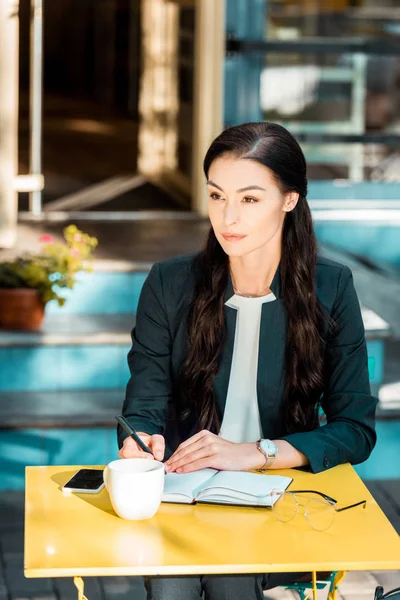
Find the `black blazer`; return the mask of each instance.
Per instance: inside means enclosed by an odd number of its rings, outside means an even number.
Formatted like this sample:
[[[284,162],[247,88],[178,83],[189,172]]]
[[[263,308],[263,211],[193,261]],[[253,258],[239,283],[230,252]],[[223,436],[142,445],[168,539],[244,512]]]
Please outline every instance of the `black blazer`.
[[[319,472],[341,463],[360,463],[368,458],[376,442],[375,423],[376,398],[371,396],[364,326],[351,272],[348,267],[319,256],[316,269],[317,297],[338,325],[335,337],[326,344],[324,357],[327,377],[321,404],[327,418],[327,424],[310,431],[285,435],[282,412],[284,385],[284,359],[287,317],[281,294],[280,266],[276,272],[270,288],[278,300],[262,304],[257,383],[258,406],[264,438],[284,439],[308,457],[312,472]],[[154,264],[143,286],[138,304],[136,325],[132,332],[132,347],[128,355],[131,377],[127,385],[123,412],[136,430],[165,435],[168,445],[167,456],[183,441],[196,432],[194,417],[179,423],[174,414],[174,399],[179,383],[179,371],[187,352],[186,335],[186,318],[194,287],[193,261],[195,252],[162,261]],[[233,350],[237,314],[235,309],[225,306],[227,337],[214,387],[217,409],[222,421],[227,394]],[[224,295],[226,302],[234,293],[230,278]],[[118,428],[118,442],[120,448],[127,434]]]

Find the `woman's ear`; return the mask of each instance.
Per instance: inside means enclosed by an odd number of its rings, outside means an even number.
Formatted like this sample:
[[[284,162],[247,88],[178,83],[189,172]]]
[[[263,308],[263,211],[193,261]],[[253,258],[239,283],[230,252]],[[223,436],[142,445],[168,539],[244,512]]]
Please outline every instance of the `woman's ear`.
[[[297,203],[299,199],[299,193],[295,192],[291,191],[293,192],[288,192],[285,197],[285,199],[283,209],[285,212],[289,212],[293,210],[297,204]]]

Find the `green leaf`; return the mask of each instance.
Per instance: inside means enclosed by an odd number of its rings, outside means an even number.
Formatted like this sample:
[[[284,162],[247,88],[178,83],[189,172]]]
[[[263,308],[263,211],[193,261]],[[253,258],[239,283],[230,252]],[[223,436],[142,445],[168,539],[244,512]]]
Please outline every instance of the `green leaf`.
[[[76,274],[80,271],[92,272],[92,267],[90,263],[93,251],[97,246],[99,240],[79,230],[75,225],[71,224],[63,230],[65,242],[52,242],[44,245],[39,254],[25,253],[12,261],[0,263],[0,288],[28,288],[37,289],[44,302],[55,299],[61,307],[66,300],[58,296],[58,292],[63,288],[73,289],[76,282]]]

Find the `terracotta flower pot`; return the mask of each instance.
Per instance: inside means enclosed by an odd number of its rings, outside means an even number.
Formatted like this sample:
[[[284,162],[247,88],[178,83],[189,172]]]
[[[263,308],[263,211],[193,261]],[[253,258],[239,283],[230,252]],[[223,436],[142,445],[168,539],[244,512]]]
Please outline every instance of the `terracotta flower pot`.
[[[20,288],[12,289],[4,289],[0,288],[0,327],[4,329],[13,330],[35,330],[40,328],[44,315],[45,304],[38,294],[37,290]]]

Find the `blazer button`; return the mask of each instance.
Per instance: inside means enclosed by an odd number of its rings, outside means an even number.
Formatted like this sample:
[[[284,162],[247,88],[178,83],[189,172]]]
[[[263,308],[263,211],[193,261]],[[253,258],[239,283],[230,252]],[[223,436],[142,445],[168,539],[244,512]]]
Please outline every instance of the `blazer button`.
[[[329,460],[326,456],[323,461],[323,464],[325,468],[328,468],[330,463],[329,464]]]

